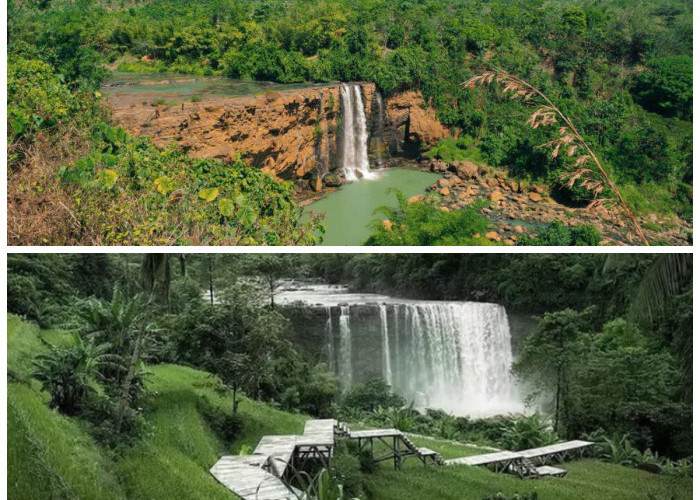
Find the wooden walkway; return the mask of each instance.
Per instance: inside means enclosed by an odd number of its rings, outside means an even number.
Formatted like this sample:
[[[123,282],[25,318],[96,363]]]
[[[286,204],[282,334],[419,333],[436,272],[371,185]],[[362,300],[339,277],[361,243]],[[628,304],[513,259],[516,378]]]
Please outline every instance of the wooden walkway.
[[[304,470],[309,463],[327,468],[331,466],[336,439],[343,438],[357,441],[359,451],[369,450],[375,462],[393,460],[395,469],[399,469],[407,458],[418,458],[424,465],[475,466],[485,466],[497,472],[514,474],[521,478],[550,477],[563,477],[567,471],[547,465],[580,455],[594,443],[583,441],[573,441],[517,452],[504,451],[445,460],[440,454],[428,448],[417,447],[406,434],[396,429],[377,429],[352,431],[344,424],[332,419],[308,420],[302,435],[275,435],[262,437],[253,453],[245,456],[224,456],[209,470],[214,477],[243,500],[295,500],[302,497],[303,493],[288,484],[295,470]]]
[[[360,451],[369,450],[375,463],[387,460],[393,459],[395,469],[400,469],[406,458],[414,457],[419,459],[425,465],[431,464],[438,465],[443,465],[444,461],[440,454],[428,448],[423,447],[419,448],[411,441],[409,437],[399,430],[393,429],[377,429],[353,431],[347,431],[346,436],[352,440],[356,440]],[[379,454],[375,453],[376,447]]]
[[[559,463],[576,456],[581,457],[588,447],[593,446],[592,442],[576,440],[517,452],[505,451],[445,460],[445,465],[452,466],[458,465],[477,466],[484,466],[496,472],[510,473],[522,478],[532,478],[548,476],[555,477],[563,477],[568,471],[559,468],[548,466],[547,463]]]

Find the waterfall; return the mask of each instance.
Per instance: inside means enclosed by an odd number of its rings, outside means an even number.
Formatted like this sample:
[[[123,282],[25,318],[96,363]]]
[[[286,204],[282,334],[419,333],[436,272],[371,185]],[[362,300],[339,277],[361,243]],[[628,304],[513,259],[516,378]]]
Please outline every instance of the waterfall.
[[[341,385],[344,390],[349,388],[352,384],[352,333],[350,329],[350,306],[340,306],[339,330],[340,336],[340,356],[338,373],[340,377]]]
[[[391,358],[389,340],[387,313],[386,304],[380,304],[380,314],[382,337],[383,368],[383,376],[387,384],[392,385],[392,381]]]
[[[365,112],[361,91],[359,85],[353,85],[341,84],[340,91],[343,119],[342,166],[346,180],[357,180],[359,171],[360,176],[364,178],[372,178],[373,174],[370,170],[368,153],[367,149],[368,137]]]
[[[374,93],[377,110],[377,125],[376,130],[373,130],[373,134],[377,137],[375,152],[376,150],[376,159],[378,167],[383,168],[384,164],[382,146],[382,142],[384,138],[384,110],[382,97],[380,92],[378,91]]]
[[[393,390],[418,408],[439,408],[459,415],[482,416],[524,411],[524,406],[511,370],[513,359],[509,321],[505,308],[499,304],[473,302],[404,300],[380,295],[351,293],[346,289],[314,284],[310,287],[277,292],[275,301],[290,307],[303,307],[318,311],[321,344],[335,345],[333,369],[345,390],[355,383],[379,377],[391,384]],[[313,333],[315,324],[301,323],[298,331],[308,340]],[[331,312],[339,317],[339,329],[331,326]]]
[[[336,371],[335,362],[335,354],[333,333],[332,316],[332,310],[331,306],[326,306],[327,315],[326,326],[327,347],[329,363],[328,364],[330,370],[334,372]]]

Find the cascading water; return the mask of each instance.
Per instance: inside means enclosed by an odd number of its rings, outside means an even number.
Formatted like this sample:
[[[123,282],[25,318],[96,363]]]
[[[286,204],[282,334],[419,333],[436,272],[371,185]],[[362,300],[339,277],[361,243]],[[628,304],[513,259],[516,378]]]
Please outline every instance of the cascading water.
[[[490,415],[522,411],[524,407],[511,372],[512,356],[510,327],[505,309],[497,304],[472,302],[404,300],[372,294],[353,294],[341,289],[316,286],[310,288],[281,291],[276,299],[279,303],[312,310],[319,308],[325,319],[330,306],[330,330],[337,323],[337,337],[332,335],[335,345],[335,371],[344,389],[360,381],[375,377],[381,377],[417,408],[438,408],[462,415]]]
[[[392,377],[391,360],[387,315],[387,306],[384,304],[380,304],[380,314],[382,337],[383,368],[384,381],[385,380],[387,384],[391,385],[393,381]]]
[[[340,91],[343,119],[342,166],[345,177],[349,180],[356,180],[359,176],[363,178],[371,178],[375,175],[370,171],[367,147],[368,136],[364,106],[359,85],[349,85],[341,84]]]
[[[349,306],[340,306],[339,330],[340,334],[340,348],[339,371],[341,386],[345,389],[349,388],[352,384],[353,379],[352,368],[352,337],[350,327],[350,310]]]

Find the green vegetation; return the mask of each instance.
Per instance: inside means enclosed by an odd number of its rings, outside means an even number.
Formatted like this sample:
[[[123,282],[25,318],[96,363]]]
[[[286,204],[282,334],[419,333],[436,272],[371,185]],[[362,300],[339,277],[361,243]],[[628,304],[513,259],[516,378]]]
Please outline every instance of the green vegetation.
[[[475,205],[458,210],[447,212],[440,209],[438,196],[409,202],[401,192],[395,191],[399,207],[395,208],[384,206],[377,209],[378,213],[387,218],[382,220],[373,220],[372,225],[372,234],[364,244],[374,246],[405,246],[458,245],[462,246],[475,245],[488,245],[493,243],[482,235],[488,231],[489,222],[477,211],[483,206]]]
[[[601,241],[601,235],[595,226],[589,225],[583,225],[570,227],[566,226],[559,222],[554,222],[549,224],[547,228],[540,231],[537,237],[533,238],[520,238],[516,244],[524,246],[528,245],[539,246],[597,246]]]
[[[402,473],[391,471],[388,463],[377,466],[350,444],[339,447],[334,468],[313,479],[314,489],[332,494],[342,482],[345,494],[365,498],[421,498],[428,487],[452,499],[467,490],[479,496],[539,493],[540,498],[656,498],[668,493],[679,499],[691,498],[692,470],[692,259],[688,254],[638,255],[557,254],[263,255],[133,254],[11,254],[8,259],[8,448],[9,498],[228,498],[231,494],[213,480],[207,470],[224,453],[248,453],[263,435],[300,433],[308,416],[339,418],[358,428],[390,427],[417,434],[414,441],[450,458],[479,453],[489,446],[517,450],[580,437],[596,442],[592,460],[567,464],[567,479],[529,482],[473,468],[424,468],[416,461]],[[416,410],[381,379],[358,383],[341,394],[338,381],[320,360],[286,338],[284,309],[270,300],[276,282],[286,277],[349,283],[356,290],[419,298],[493,301],[540,316],[522,341],[514,367],[541,413],[478,418],[451,415],[437,409]],[[48,330],[29,322],[40,321]]]
[[[100,0],[83,0],[79,2],[11,2],[8,32],[8,139],[10,158],[10,235],[21,243],[101,242],[105,228],[91,228],[95,220],[82,220],[72,194],[54,186],[56,170],[93,154],[93,125],[106,120],[100,105],[99,85],[109,64],[125,71],[176,71],[201,75],[221,74],[236,78],[284,82],[372,80],[385,95],[411,89],[420,90],[443,124],[462,136],[442,141],[428,153],[446,160],[466,159],[508,169],[512,177],[545,181],[574,203],[589,201],[591,194],[561,178],[574,161],[568,155],[552,155],[538,147],[551,139],[545,131],[524,126],[532,110],[494,88],[466,89],[462,84],[487,69],[501,68],[541,89],[573,122],[637,213],[677,214],[689,221],[692,217],[692,4],[678,1],[601,3],[595,1],[489,0],[483,5],[460,1],[386,0],[207,1],[159,0],[126,6]],[[137,235],[148,242],[246,243],[290,244],[308,235],[286,209],[279,209],[283,238],[270,242],[269,234],[280,228],[253,228],[247,236],[231,236],[228,221],[208,220],[189,234],[181,234],[181,215],[175,205],[164,222],[150,202],[141,209],[164,224],[152,238]],[[278,191],[264,181],[254,197],[256,206]],[[91,191],[79,199],[91,206],[98,194]],[[129,187],[128,196],[139,197],[143,185]],[[244,223],[247,215],[236,213],[233,218]],[[641,194],[653,190],[651,199]],[[108,185],[113,177],[104,173]]]
[[[446,162],[470,160],[478,163],[482,161],[481,152],[475,145],[474,140],[468,136],[463,136],[458,139],[450,138],[441,139],[436,146],[430,149],[426,154],[427,157],[440,159]]]

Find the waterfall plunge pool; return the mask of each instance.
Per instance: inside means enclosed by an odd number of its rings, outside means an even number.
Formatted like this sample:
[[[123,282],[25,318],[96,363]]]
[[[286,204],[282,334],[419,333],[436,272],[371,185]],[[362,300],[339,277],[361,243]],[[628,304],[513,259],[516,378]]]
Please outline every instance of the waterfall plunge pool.
[[[305,212],[325,213],[326,232],[323,236],[323,245],[362,245],[372,232],[368,226],[372,220],[385,217],[374,213],[377,208],[384,205],[394,207],[398,206],[395,194],[386,190],[391,187],[398,189],[408,197],[421,193],[438,179],[441,175],[407,168],[393,167],[384,169],[371,171],[376,175],[371,179],[360,179],[344,185],[337,191],[332,192],[323,198],[310,204],[305,208]]]

